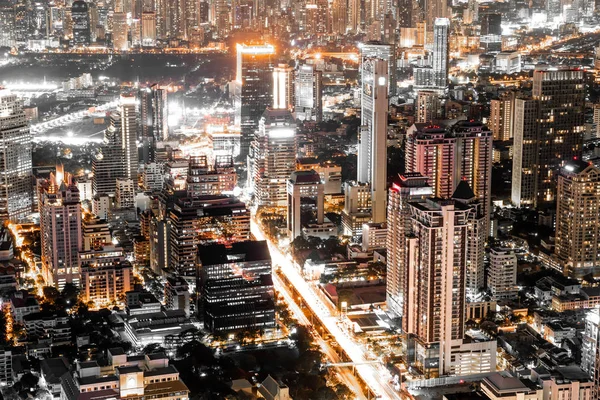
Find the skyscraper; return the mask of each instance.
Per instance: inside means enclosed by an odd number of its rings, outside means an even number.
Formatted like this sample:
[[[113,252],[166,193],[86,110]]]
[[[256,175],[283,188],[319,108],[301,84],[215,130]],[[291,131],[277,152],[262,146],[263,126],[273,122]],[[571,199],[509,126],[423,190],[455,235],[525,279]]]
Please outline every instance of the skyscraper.
[[[433,34],[433,52],[432,59],[433,83],[435,87],[442,88],[447,87],[449,66],[449,48],[450,20],[447,18],[436,18],[434,23]],[[440,2],[446,5],[446,0],[435,0],[434,3]]]
[[[322,82],[322,72],[316,69],[314,65],[306,64],[300,66],[296,72],[295,85],[295,105],[294,110],[297,118],[301,120],[313,120],[319,122],[322,120],[322,93],[323,89]]]
[[[137,104],[136,97],[132,95],[121,95],[120,102],[117,111],[112,113],[110,117],[109,125],[105,132],[104,143],[100,148],[99,153],[92,162],[93,180],[93,189],[95,194],[114,194],[116,187],[116,179],[121,178],[130,179],[137,183],[138,158],[137,141]]]
[[[258,123],[266,108],[271,106],[273,101],[272,58],[275,54],[275,48],[270,44],[256,45],[237,44],[237,60],[235,96],[236,122],[241,128],[241,136],[240,155],[244,157],[248,156],[250,144],[258,127]]]
[[[297,149],[296,138],[296,124],[289,110],[280,109],[280,110],[267,109],[261,118],[255,139],[252,144],[250,155],[251,172],[251,186],[254,192],[255,203],[260,206],[287,206],[287,183],[291,174],[295,169],[295,165]]]
[[[466,274],[469,242],[469,227],[477,213],[468,202],[451,199],[428,199],[408,203],[411,217],[410,234],[406,242],[406,264],[402,327],[407,334],[414,335],[414,364],[423,372],[425,377],[432,378],[440,375],[495,371],[496,341],[464,341],[465,331],[464,325],[466,300],[465,293]],[[460,198],[469,197],[470,187],[463,180],[456,191]]]
[[[411,230],[411,223],[409,202],[420,200],[430,197],[434,192],[427,182],[427,178],[419,173],[407,173],[399,175],[389,190],[387,220],[387,267],[386,290],[386,302],[389,309],[397,316],[402,316],[404,312],[404,302],[408,270],[406,266],[406,241]]]
[[[135,95],[122,94],[120,98],[120,103],[118,111],[118,115],[120,118],[120,126],[121,146],[123,157],[123,177],[137,182],[138,159],[137,142],[137,101]]]
[[[385,222],[386,216],[387,178],[387,131],[388,107],[388,65],[386,61],[378,58],[367,58],[362,64],[362,89],[361,112],[361,123],[358,154],[358,181],[362,183],[368,183],[371,187],[372,222],[378,223]]]
[[[113,19],[112,40],[113,48],[118,51],[126,51],[129,47],[129,43],[128,38],[129,28],[127,22],[127,14],[122,12],[113,12]]]
[[[205,328],[212,332],[223,332],[241,330],[266,329],[275,327],[275,308],[272,275],[272,262],[266,241],[247,241],[233,244],[229,247],[221,244],[214,244],[199,248],[198,252],[200,264],[201,284],[201,295],[203,307]]]
[[[385,43],[378,41],[371,41],[363,44],[361,48],[361,65],[369,58],[378,58],[386,61],[388,68],[388,96],[392,96],[396,95],[397,89],[396,68],[395,49],[392,43]]]
[[[535,207],[555,200],[557,175],[566,161],[581,157],[585,117],[584,109],[585,93],[584,72],[580,70],[560,69],[550,69],[539,66],[534,72],[532,97],[528,99],[516,99],[515,110],[512,182],[512,201],[515,205]]]
[[[64,174],[61,168],[57,167],[56,174],[52,174],[48,181],[42,182],[39,200],[42,258],[42,273],[47,285],[53,286],[62,289],[66,283],[79,284],[80,275],[79,270],[79,252],[82,248],[82,227],[81,222],[82,214],[79,194],[79,190],[69,174]]]
[[[448,129],[438,126],[420,126],[414,125],[407,131],[406,148],[406,172],[419,172],[426,176],[435,196],[441,198],[450,198],[461,180],[466,180],[481,203],[483,212],[489,222],[491,203],[492,140],[491,133],[486,126],[478,122],[466,121],[460,121]]]
[[[156,12],[152,11],[145,11],[142,13],[141,24],[141,45],[144,47],[151,47],[155,46],[156,42],[157,35],[156,22]]]
[[[21,100],[7,90],[0,87],[0,213],[0,222],[17,221],[26,217],[32,212],[32,190],[33,186],[32,177],[32,139]]]
[[[273,68],[273,100],[272,109],[286,109],[291,110],[293,107],[294,73],[294,69],[290,66],[286,64],[280,64]]]
[[[515,100],[515,92],[507,92],[498,99],[491,100],[490,120],[489,127],[492,132],[494,140],[507,141],[513,138],[513,128]]]
[[[88,4],[82,0],[77,0],[72,3],[71,10],[71,15],[73,26],[73,43],[76,45],[89,45],[91,41],[90,16],[89,13]]]
[[[600,277],[600,170],[592,164],[578,160],[573,160],[567,162],[561,170],[558,180],[556,219],[556,255],[565,275],[580,279],[586,275],[591,274],[596,277]]]

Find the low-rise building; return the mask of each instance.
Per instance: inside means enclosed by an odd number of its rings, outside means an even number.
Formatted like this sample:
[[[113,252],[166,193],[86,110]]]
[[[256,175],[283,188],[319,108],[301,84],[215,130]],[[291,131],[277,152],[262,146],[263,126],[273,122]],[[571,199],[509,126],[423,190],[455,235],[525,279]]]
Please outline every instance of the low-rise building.
[[[187,400],[189,395],[189,389],[179,378],[179,373],[175,367],[169,364],[167,356],[163,353],[156,353],[145,355],[128,355],[120,348],[115,348],[108,351],[109,366],[100,366],[96,361],[82,362],[77,364],[75,372],[64,374],[61,379],[61,400],[87,400],[91,399],[128,398],[183,400]]]
[[[12,295],[9,300],[10,304],[10,310],[13,320],[18,323],[23,323],[23,317],[29,314],[41,311],[40,310],[40,307],[38,302],[34,295],[31,294],[25,290],[19,290]]]
[[[39,340],[46,339],[50,340],[52,345],[67,344],[71,343],[71,328],[69,322],[69,318],[67,314],[63,312],[54,313],[41,311],[41,312],[32,313],[27,315],[23,318],[25,329],[29,340],[35,338]]]

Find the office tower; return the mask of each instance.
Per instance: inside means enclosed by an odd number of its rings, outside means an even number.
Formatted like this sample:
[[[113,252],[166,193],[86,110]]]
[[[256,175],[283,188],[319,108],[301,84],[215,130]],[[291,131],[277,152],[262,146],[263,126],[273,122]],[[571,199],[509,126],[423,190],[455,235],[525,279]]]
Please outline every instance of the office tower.
[[[287,184],[287,222],[288,238],[292,241],[302,235],[303,222],[321,225],[324,223],[324,185],[319,174],[313,169],[308,171],[294,171],[291,176]],[[314,200],[316,211],[314,220],[308,221],[302,221],[302,214],[307,210],[303,207],[302,200],[308,198]]]
[[[111,114],[108,128],[105,131],[104,143],[100,148],[99,154],[95,157],[92,163],[93,179],[94,194],[114,194],[116,189],[116,178],[125,178],[137,183],[138,156],[137,143],[137,103],[134,95],[121,95],[117,111]]]
[[[228,243],[250,239],[250,213],[245,204],[237,199],[232,197],[211,195],[194,198],[187,197],[176,199],[167,216],[169,226],[168,233],[168,268],[185,277],[196,277],[197,257],[198,246],[202,244],[218,242]],[[193,287],[196,281],[192,280]]]
[[[236,185],[237,179],[232,156],[217,156],[215,163],[210,165],[206,156],[192,156],[189,161],[189,170],[187,175],[186,188],[188,196],[192,198],[207,195],[221,195],[227,193],[233,193]]]
[[[447,87],[449,66],[449,45],[450,23],[449,19],[445,18],[435,19],[433,33],[433,53],[432,57],[433,83],[435,87],[443,88]],[[445,0],[441,1],[445,4]]]
[[[237,44],[236,91],[235,96],[236,122],[241,128],[241,142],[240,155],[244,158],[248,155],[251,142],[258,127],[258,123],[266,108],[272,106],[272,68],[272,58],[275,54],[275,48],[270,44],[256,45]]]
[[[39,206],[40,216],[42,263],[42,274],[47,285],[62,289],[66,283],[72,283],[78,286],[80,278],[79,263],[79,252],[82,248],[82,213],[78,188],[70,176],[57,167],[56,174],[51,174],[50,179],[40,184]]]
[[[187,39],[186,24],[186,0],[172,0],[170,3],[169,14],[170,18],[169,23],[169,27],[170,29],[169,34],[170,38],[182,39],[183,40]]]
[[[332,12],[332,34],[343,35],[346,33],[348,20],[347,21],[348,14],[347,5],[346,7],[347,2],[344,0],[333,0],[332,5],[331,14]]]
[[[387,131],[388,107],[388,65],[385,60],[374,58],[368,58],[362,64],[362,89],[361,112],[361,127],[358,150],[358,181],[362,183],[368,183],[371,187],[372,222],[378,223],[385,222],[386,216],[387,176]]]
[[[0,222],[4,223],[8,221],[16,222],[28,216],[32,210],[32,139],[21,100],[9,91],[0,87],[0,215]]]
[[[81,295],[84,302],[93,302],[94,307],[106,307],[112,304],[122,303],[126,292],[133,289],[133,274],[131,264],[126,260],[124,249],[112,243],[112,239],[108,225],[104,220],[89,215],[83,220],[82,229],[83,238],[81,251],[79,253],[79,265],[81,277]]]
[[[274,295],[272,276],[272,262],[266,241],[245,241],[227,246],[220,244],[215,244],[201,247],[198,252],[200,264],[201,286],[201,295],[203,308],[205,328],[214,333],[241,330],[266,329],[275,328],[275,318]]]
[[[300,66],[296,72],[295,85],[295,105],[294,110],[297,119],[303,120],[313,120],[319,122],[322,120],[322,95],[323,91],[322,78],[322,72],[317,70],[314,65],[306,64]]]
[[[77,0],[72,3],[71,10],[71,15],[73,26],[73,41],[74,45],[81,45],[85,46],[90,44],[91,40],[90,18],[88,4],[82,0]]]
[[[493,300],[511,300],[518,297],[517,276],[517,258],[515,253],[512,249],[504,248],[491,248],[489,257],[490,261],[488,274],[487,285],[492,294]]]
[[[538,68],[534,72],[532,97],[528,99],[516,99],[515,106],[512,187],[511,201],[518,207],[534,207],[555,201],[557,174],[566,161],[581,157],[585,117],[584,109],[585,93],[584,72],[580,70]]]
[[[157,32],[156,25],[156,12],[152,11],[145,11],[142,13],[141,26],[141,45],[144,47],[152,47],[156,45]]]
[[[501,14],[490,13],[486,13],[481,16],[481,36],[490,35],[495,35],[499,36],[502,35],[502,28],[501,24],[502,22],[502,18]]]
[[[495,99],[491,101],[490,121],[489,126],[492,132],[494,140],[505,141],[512,139],[513,135],[513,129],[514,111],[516,96],[516,92],[505,92],[499,99]]]
[[[296,125],[294,119],[289,110],[281,110],[267,109],[261,118],[256,136],[250,151],[251,177],[251,187],[254,192],[256,205],[269,207],[286,206],[287,202],[286,186],[291,174],[295,169],[295,165],[297,149],[296,138]]]
[[[390,188],[388,197],[387,228],[387,268],[386,291],[386,301],[388,308],[397,316],[402,316],[404,312],[404,302],[408,269],[405,267],[406,257],[406,242],[411,229],[410,208],[407,203],[430,197],[434,192],[427,182],[427,178],[418,173],[408,173],[399,175]]]
[[[168,115],[168,102],[167,89],[156,84],[153,84],[150,88],[152,98],[151,103],[151,118],[153,127],[154,141],[165,141],[169,138]]]
[[[213,3],[214,12],[212,14],[215,16],[213,25],[216,25],[217,36],[222,39],[226,38],[229,33],[231,29],[230,16],[230,8],[226,0],[214,0]]]
[[[320,35],[328,33],[330,28],[329,19],[329,6],[327,0],[309,0],[306,5],[306,32],[315,35]]]
[[[273,68],[273,100],[272,109],[284,109],[293,110],[293,90],[294,88],[293,83],[294,69],[290,66],[286,64],[279,64]]]
[[[591,274],[596,277],[600,276],[600,170],[592,164],[578,160],[567,161],[558,178],[556,218],[556,255],[565,275],[580,279],[586,275]]]
[[[469,0],[467,4],[467,8],[463,12],[463,22],[466,24],[476,24],[479,20],[479,2],[476,0]]]
[[[124,51],[128,50],[129,46],[128,38],[129,28],[127,22],[127,14],[122,12],[113,12],[113,22],[112,39],[113,49],[120,51]]]
[[[491,133],[486,126],[478,122],[460,121],[448,129],[440,127],[427,127],[420,129],[414,125],[407,131],[406,148],[406,172],[419,172],[428,177],[428,182],[433,188],[434,196],[440,198],[450,198],[461,180],[466,180],[476,196],[481,201],[482,211],[489,222],[491,201],[492,139]]]
[[[397,89],[396,69],[395,50],[393,44],[389,43],[383,43],[379,41],[371,41],[363,44],[361,50],[361,66],[369,58],[376,58],[384,60],[387,62],[388,72],[388,95],[392,96],[396,95]]]
[[[415,123],[431,123],[436,120],[441,119],[442,115],[442,105],[438,93],[434,91],[424,90],[419,90],[417,96],[416,118]]]

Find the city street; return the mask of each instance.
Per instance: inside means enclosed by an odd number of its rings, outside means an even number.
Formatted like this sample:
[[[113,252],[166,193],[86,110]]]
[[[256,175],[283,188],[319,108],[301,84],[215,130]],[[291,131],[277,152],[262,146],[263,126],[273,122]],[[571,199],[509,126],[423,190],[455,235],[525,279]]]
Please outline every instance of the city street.
[[[301,296],[304,302],[315,314],[333,337],[354,363],[362,363],[367,361],[363,349],[344,331],[338,326],[338,318],[331,314],[327,306],[323,304],[319,297],[302,277],[294,266],[292,261],[284,256],[278,248],[267,239],[256,222],[251,220],[251,231],[257,240],[268,240],[273,266],[278,265],[283,273],[292,284]],[[359,375],[379,398],[392,399],[402,399],[401,394],[395,390],[388,381],[389,372],[383,366],[369,365],[362,364],[355,367]]]

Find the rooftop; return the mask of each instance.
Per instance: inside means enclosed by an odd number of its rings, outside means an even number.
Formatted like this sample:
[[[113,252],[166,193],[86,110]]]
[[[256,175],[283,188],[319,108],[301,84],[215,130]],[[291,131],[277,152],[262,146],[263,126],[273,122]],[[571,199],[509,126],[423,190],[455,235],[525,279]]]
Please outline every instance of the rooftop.
[[[271,261],[270,253],[266,241],[246,241],[244,242],[237,242],[227,246],[223,244],[212,244],[199,247],[199,256],[201,264],[206,265],[226,264],[231,263],[238,262]]]

